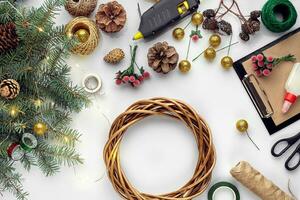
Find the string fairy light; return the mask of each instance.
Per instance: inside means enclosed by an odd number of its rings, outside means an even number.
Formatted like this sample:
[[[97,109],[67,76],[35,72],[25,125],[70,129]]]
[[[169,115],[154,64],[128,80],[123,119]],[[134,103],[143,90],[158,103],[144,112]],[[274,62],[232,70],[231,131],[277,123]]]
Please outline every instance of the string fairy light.
[[[7,0],[5,1],[1,1],[0,4],[2,4],[6,3],[11,7],[24,19],[24,15],[12,4],[8,1]],[[43,28],[35,25],[27,21],[23,23],[27,24],[26,25],[26,26],[30,25],[34,27],[39,31],[37,32],[42,32],[50,36],[51,36],[50,34],[46,33],[45,32]]]

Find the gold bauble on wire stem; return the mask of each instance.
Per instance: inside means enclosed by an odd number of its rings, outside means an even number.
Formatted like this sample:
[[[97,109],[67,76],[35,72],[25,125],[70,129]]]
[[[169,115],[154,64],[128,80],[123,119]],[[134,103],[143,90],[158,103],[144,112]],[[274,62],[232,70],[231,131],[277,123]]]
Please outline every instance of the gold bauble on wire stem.
[[[185,30],[181,28],[175,28],[173,31],[173,37],[177,40],[182,40],[184,38],[185,34]]]
[[[199,12],[195,12],[192,16],[192,17],[191,21],[193,25],[198,26],[202,24],[204,20],[203,14]]]
[[[67,36],[72,37],[76,34],[76,32],[83,29],[87,31],[89,34],[89,36],[87,40],[86,40],[87,34],[86,32],[84,35],[85,41],[77,43],[71,50],[73,53],[81,55],[88,55],[92,53],[97,46],[99,42],[100,34],[95,22],[86,17],[77,17],[72,20],[66,25],[66,32]],[[79,40],[80,41],[80,37]]]
[[[182,60],[179,64],[179,69],[182,73],[186,73],[190,71],[191,67],[191,63],[187,60]]]
[[[220,36],[218,34],[215,34],[211,35],[209,39],[209,43],[212,47],[216,48],[217,47],[221,44],[221,40],[222,41]]]
[[[250,136],[248,132],[248,130],[249,126],[247,121],[243,119],[241,119],[237,121],[236,124],[236,129],[242,134],[246,134],[249,139],[254,145],[259,151],[261,149],[258,146],[253,140]]]
[[[207,60],[211,61],[212,60],[216,57],[216,50],[213,48],[210,47],[208,48],[204,51],[204,56]]]

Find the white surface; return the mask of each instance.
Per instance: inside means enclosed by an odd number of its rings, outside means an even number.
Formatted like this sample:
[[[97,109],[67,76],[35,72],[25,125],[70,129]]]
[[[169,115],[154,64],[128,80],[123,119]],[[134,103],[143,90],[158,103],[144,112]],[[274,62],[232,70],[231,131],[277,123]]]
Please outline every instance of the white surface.
[[[207,121],[211,127],[217,154],[217,163],[213,176],[212,183],[225,180],[237,184],[243,200],[258,199],[254,195],[230,177],[229,171],[239,160],[245,160],[249,162],[282,188],[287,191],[287,182],[290,177],[296,195],[300,198],[300,169],[292,173],[288,173],[283,166],[288,154],[280,159],[273,158],[270,153],[271,146],[279,139],[294,134],[299,131],[299,122],[294,124],[273,136],[269,136],[265,128],[234,70],[224,71],[220,66],[219,61],[227,52],[220,52],[213,63],[209,63],[202,58],[195,62],[191,71],[185,75],[176,70],[166,76],[157,74],[147,67],[147,60],[146,56],[148,48],[157,41],[167,41],[176,47],[183,59],[186,53],[188,39],[179,43],[172,39],[170,31],[151,42],[138,41],[139,49],[137,55],[137,62],[151,72],[152,78],[137,89],[115,86],[114,82],[115,72],[128,66],[129,60],[129,44],[133,44],[131,38],[138,28],[139,20],[136,4],[138,0],[119,0],[126,8],[128,15],[128,20],[126,26],[120,33],[113,35],[101,34],[101,40],[100,44],[92,55],[84,57],[74,56],[70,58],[69,63],[73,68],[72,77],[76,83],[80,84],[84,74],[97,73],[102,77],[104,95],[94,97],[95,105],[78,114],[74,114],[74,120],[73,127],[79,129],[82,134],[82,141],[79,146],[79,150],[85,160],[85,165],[73,169],[63,168],[60,173],[52,177],[45,178],[38,169],[33,169],[30,173],[24,172],[24,186],[30,193],[30,200],[81,200],[85,199],[94,200],[116,200],[120,198],[113,188],[104,172],[105,168],[102,157],[102,150],[108,137],[109,125],[102,113],[108,116],[111,121],[138,99],[160,96],[175,98],[183,100],[193,106]],[[197,150],[192,135],[182,124],[166,119],[150,118],[130,129],[124,139],[121,151],[122,162],[126,173],[133,184],[142,191],[153,193],[162,193],[172,191],[183,185],[192,175],[196,161]],[[241,43],[232,48],[231,54],[234,59],[238,59],[272,41],[282,34],[272,34],[262,26],[262,30],[247,43]],[[114,47],[124,48],[128,57],[118,66],[110,66],[104,63],[103,56]],[[250,125],[249,133],[261,148],[259,153],[246,137],[239,135],[235,129],[235,122],[241,118],[247,119]],[[239,0],[240,7],[245,14],[256,9],[260,9],[265,1],[257,0],[247,1]],[[196,44],[192,44],[190,58],[194,57],[208,45],[209,32],[203,31],[204,38]],[[235,33],[233,41],[239,41],[238,36],[240,29],[238,19],[228,16],[233,25]],[[202,1],[201,10],[218,7],[218,0]],[[72,18],[64,9],[58,19],[58,24],[65,24]],[[151,6],[150,2],[140,0],[142,12]],[[43,1],[33,0],[26,0],[28,5],[38,5]],[[223,37],[222,46],[228,45],[229,37]],[[292,0],[292,1],[300,12],[300,1]],[[196,200],[207,200],[206,192]],[[2,198],[12,200],[12,196],[7,194]],[[185,26],[188,20],[180,23],[181,27]],[[299,20],[294,28],[300,25]],[[93,182],[102,177],[101,181]]]

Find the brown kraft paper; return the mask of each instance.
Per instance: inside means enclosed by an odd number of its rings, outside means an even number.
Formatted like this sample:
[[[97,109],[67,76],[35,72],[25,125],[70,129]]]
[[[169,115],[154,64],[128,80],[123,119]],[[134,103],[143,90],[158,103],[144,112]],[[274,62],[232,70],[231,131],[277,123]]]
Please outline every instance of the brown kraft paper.
[[[293,67],[294,63],[290,62],[283,62],[274,68],[274,69],[269,77],[257,77],[252,69],[252,65],[251,58],[243,63],[244,68],[247,74],[254,74],[257,78],[260,84],[265,91],[270,102],[270,103],[274,110],[274,114],[272,118],[275,124],[278,125],[286,121],[291,118],[300,113],[300,100],[297,101],[291,108],[288,113],[284,114],[281,111],[284,100],[285,90],[285,84],[288,78],[289,74]],[[289,54],[293,54],[297,58],[297,62],[300,62],[300,47],[299,43],[300,39],[300,32],[299,32],[262,52],[267,56],[273,56],[274,58],[279,57],[285,56]],[[259,88],[256,89],[259,90]]]
[[[236,165],[230,172],[233,177],[254,193],[263,200],[296,200],[283,191],[277,186],[265,177],[258,171],[255,169],[248,163],[244,161],[242,161]]]

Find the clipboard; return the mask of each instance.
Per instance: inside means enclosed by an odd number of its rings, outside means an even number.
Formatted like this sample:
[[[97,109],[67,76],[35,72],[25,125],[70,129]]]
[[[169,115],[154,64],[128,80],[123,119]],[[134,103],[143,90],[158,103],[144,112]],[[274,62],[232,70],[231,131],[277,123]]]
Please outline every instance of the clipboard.
[[[242,58],[234,63],[233,66],[246,91],[251,99],[258,113],[270,135],[271,135],[286,127],[300,119],[300,101],[299,99],[287,114],[282,114],[281,109],[283,104],[285,91],[285,83],[294,64],[290,62],[285,62],[275,67],[272,73],[269,77],[257,77],[252,68],[251,61],[251,56],[261,53],[275,57],[281,57],[291,53],[296,57],[298,63],[300,60],[300,27],[274,41]]]

